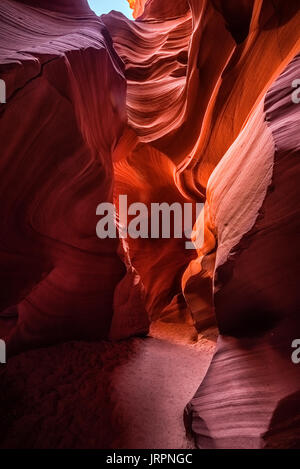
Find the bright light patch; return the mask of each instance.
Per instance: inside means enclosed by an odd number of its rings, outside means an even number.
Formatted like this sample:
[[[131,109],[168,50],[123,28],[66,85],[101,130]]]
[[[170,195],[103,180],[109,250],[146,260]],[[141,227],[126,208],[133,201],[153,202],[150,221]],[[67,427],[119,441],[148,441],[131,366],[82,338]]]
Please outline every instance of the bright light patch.
[[[92,10],[98,15],[106,14],[113,10],[119,11],[129,18],[133,19],[132,13],[133,13],[131,9],[127,0],[88,0],[89,5]],[[134,5],[135,1],[136,0],[130,0],[130,3]]]

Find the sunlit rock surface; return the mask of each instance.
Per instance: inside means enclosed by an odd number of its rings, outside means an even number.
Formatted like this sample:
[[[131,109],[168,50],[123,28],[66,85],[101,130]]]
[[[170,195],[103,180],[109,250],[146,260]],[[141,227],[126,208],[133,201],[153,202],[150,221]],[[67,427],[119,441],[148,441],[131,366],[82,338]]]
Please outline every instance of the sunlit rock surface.
[[[294,203],[300,199],[299,178],[299,136],[300,108],[292,100],[293,89],[291,85],[299,74],[300,56],[298,55],[288,66],[268,91],[262,102],[253,113],[243,131],[211,175],[208,185],[208,201],[206,207],[210,220],[214,220],[214,231],[218,233],[218,247],[216,257],[214,279],[214,297],[215,311],[221,335],[208,373],[186,411],[187,426],[193,433],[198,447],[205,448],[272,448],[299,447],[299,400],[300,378],[298,369],[291,359],[293,337],[300,329],[299,307],[300,301],[298,282],[300,266],[297,236],[299,232],[299,204]]]
[[[299,1],[209,0],[130,0],[135,22],[116,12],[97,17],[84,1],[2,0],[0,7],[0,74],[7,84],[7,104],[0,107],[1,167],[1,316],[17,325],[5,334],[11,351],[73,339],[123,338],[147,333],[149,322],[158,335],[170,338],[172,326],[190,342],[196,341],[198,332],[217,322],[220,333],[217,351],[207,375],[185,412],[186,427],[199,447],[295,447],[300,383],[299,370],[291,361],[291,343],[299,334],[299,262],[297,241],[299,232],[299,105],[292,100],[293,82],[300,78],[299,61],[300,41]],[[117,201],[120,194],[126,194],[130,202],[178,202],[205,203],[203,225],[204,241],[197,251],[187,251],[181,239],[100,240],[96,236],[96,206],[103,201]]]

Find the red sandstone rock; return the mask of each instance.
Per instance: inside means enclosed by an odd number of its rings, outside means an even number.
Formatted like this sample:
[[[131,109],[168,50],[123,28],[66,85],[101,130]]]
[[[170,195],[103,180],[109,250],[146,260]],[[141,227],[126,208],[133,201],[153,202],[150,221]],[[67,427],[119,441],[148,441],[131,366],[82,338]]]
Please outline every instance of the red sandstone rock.
[[[186,410],[186,421],[188,429],[193,433],[197,446],[201,448],[218,448],[295,447],[300,445],[296,430],[299,426],[299,403],[300,375],[296,364],[292,362],[292,343],[300,330],[299,262],[298,236],[300,212],[297,202],[300,198],[299,179],[299,133],[300,107],[292,101],[293,86],[291,86],[299,72],[300,56],[298,55],[288,66],[270,89],[263,101],[253,113],[243,131],[216,168],[208,182],[208,201],[206,207],[210,219],[214,220],[217,248],[214,274],[214,306],[221,337],[208,374]],[[202,281],[203,274],[199,273],[193,281],[193,286]]]
[[[1,311],[13,306],[19,317],[17,326],[8,338],[8,347],[12,352],[24,347],[45,344],[73,338],[92,339],[107,337],[113,313],[113,297],[115,287],[124,275],[125,269],[117,253],[118,240],[99,241],[96,236],[96,208],[99,202],[113,200],[113,173],[111,155],[126,123],[125,104],[126,85],[120,60],[113,49],[108,32],[100,20],[86,6],[86,2],[78,2],[74,11],[67,10],[74,2],[59,3],[59,9],[51,2],[34,2],[45,8],[51,4],[52,12],[5,0],[0,7],[0,18],[3,24],[1,44],[1,76],[7,83],[7,104],[1,106],[1,217]]]
[[[248,0],[132,1],[135,23],[117,12],[97,18],[89,9],[86,1],[3,0],[0,7],[0,72],[7,84],[7,104],[0,107],[1,166],[1,301],[2,317],[18,316],[18,322],[8,338],[11,351],[68,339],[122,338],[147,331],[148,320],[184,322],[192,341],[197,331],[211,324],[216,316],[221,335],[216,355],[206,378],[186,410],[187,424],[199,447],[265,447],[298,445],[291,433],[298,423],[290,417],[296,412],[300,386],[298,369],[290,362],[290,345],[299,328],[298,204],[299,108],[291,99],[293,79],[299,78],[300,20],[298,0]],[[186,251],[183,240],[129,240],[122,255],[118,240],[97,240],[95,207],[102,201],[112,201],[126,193],[130,202],[205,202],[203,229],[204,241],[197,252]]]

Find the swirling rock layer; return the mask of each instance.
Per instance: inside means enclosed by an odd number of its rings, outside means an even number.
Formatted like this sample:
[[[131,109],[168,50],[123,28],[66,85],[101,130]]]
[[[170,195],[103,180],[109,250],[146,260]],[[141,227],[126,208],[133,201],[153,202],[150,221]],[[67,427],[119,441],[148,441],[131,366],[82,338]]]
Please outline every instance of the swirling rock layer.
[[[126,85],[122,70],[122,64],[115,52],[105,27],[98,18],[87,9],[76,9],[68,16],[51,6],[51,10],[32,8],[6,0],[0,5],[1,29],[1,75],[7,83],[7,103],[1,107],[1,199],[6,202],[1,204],[1,305],[2,315],[18,314],[18,325],[9,338],[9,346],[13,352],[21,347],[50,343],[71,338],[96,338],[107,337],[111,324],[114,289],[126,271],[117,253],[118,240],[107,240],[100,244],[95,231],[97,220],[95,208],[101,201],[112,201],[113,189],[113,174],[111,154],[126,122],[125,107]]]
[[[295,83],[299,79],[300,17],[298,0],[180,0],[130,0],[136,22],[115,11],[99,18],[90,11],[86,1],[3,0],[0,7],[0,72],[7,85],[7,103],[0,106],[1,163],[0,306],[2,320],[15,319],[14,327],[7,334],[9,352],[70,339],[122,338],[147,332],[150,321],[167,336],[169,324],[180,324],[176,331],[192,342],[199,331],[217,321],[220,332],[219,347],[206,377],[186,410],[186,423],[198,447],[248,447],[297,446],[296,430],[300,384],[298,367],[291,362],[291,343],[299,329],[299,263],[297,241],[299,229],[299,106],[292,97]],[[96,236],[96,208],[99,203],[117,201],[120,194],[127,194],[128,203],[177,202],[205,202],[201,228],[204,241],[197,251],[186,251],[183,239],[128,239],[120,244],[118,239],[99,240]]]
[[[300,199],[299,183],[299,128],[300,108],[292,100],[293,84],[299,71],[300,59],[299,54],[289,65],[268,92],[262,105],[258,107],[259,123],[256,116],[250,119],[243,132],[249,137],[246,143],[242,135],[221,161],[210,178],[208,186],[209,204],[206,208],[218,228],[218,248],[215,267],[215,310],[221,335],[209,372],[186,410],[186,422],[200,448],[247,448],[264,447],[271,448],[298,447],[300,375],[296,365],[292,363],[292,343],[300,327],[299,309],[300,297],[297,282],[299,275],[299,250],[297,246],[297,234],[299,230],[299,207],[292,202]],[[221,175],[232,173],[233,177],[222,181]],[[238,211],[234,200],[242,205]],[[255,138],[255,145],[253,149],[251,138]]]

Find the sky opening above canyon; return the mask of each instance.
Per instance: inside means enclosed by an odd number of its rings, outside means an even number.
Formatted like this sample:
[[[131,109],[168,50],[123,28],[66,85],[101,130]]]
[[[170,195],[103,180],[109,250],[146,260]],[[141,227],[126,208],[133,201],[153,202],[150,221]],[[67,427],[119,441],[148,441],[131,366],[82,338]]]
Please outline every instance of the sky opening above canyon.
[[[115,10],[121,12],[126,16],[131,19],[133,19],[133,18],[132,14],[133,10],[131,10],[127,1],[128,0],[88,0],[91,9],[98,15],[106,14],[110,12],[111,10]]]

